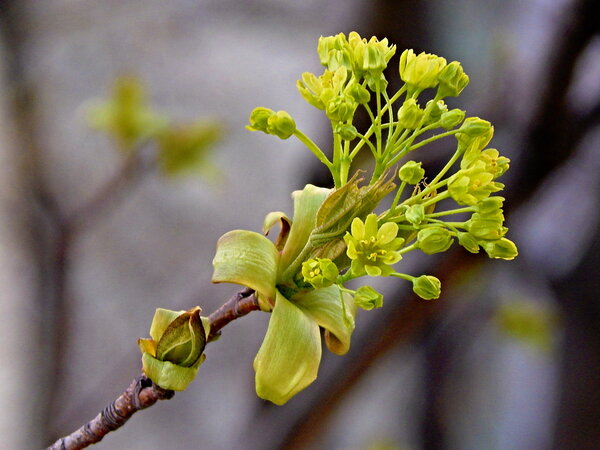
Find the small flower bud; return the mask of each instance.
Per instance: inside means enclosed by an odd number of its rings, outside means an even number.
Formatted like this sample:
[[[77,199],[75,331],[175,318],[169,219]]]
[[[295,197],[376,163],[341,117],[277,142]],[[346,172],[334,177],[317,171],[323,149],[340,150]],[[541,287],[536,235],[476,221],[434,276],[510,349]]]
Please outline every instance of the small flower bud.
[[[399,69],[401,79],[407,84],[419,89],[431,88],[437,86],[438,82],[438,77],[440,72],[446,64],[445,59],[432,54],[421,53],[417,56],[412,49],[404,51],[401,56]]]
[[[330,259],[324,258],[318,258],[305,261],[302,265],[302,274],[305,282],[309,283],[316,289],[330,286],[335,282],[339,274],[337,266]]]
[[[359,104],[367,104],[370,100],[371,96],[369,91],[363,86],[359,84],[354,83],[346,92]]]
[[[294,120],[287,112],[283,111],[278,111],[270,116],[267,121],[267,133],[275,135],[282,139],[288,139],[294,133],[296,129],[296,125]]]
[[[400,180],[408,184],[415,185],[421,181],[424,177],[425,171],[422,167],[422,162],[408,161],[400,168],[398,173]]]
[[[504,197],[498,196],[492,196],[483,200],[476,205],[477,212],[484,217],[493,217],[498,215],[498,213],[502,214],[502,208],[504,200]]]
[[[254,108],[250,115],[249,124],[246,128],[252,131],[261,131],[267,133],[268,123],[269,118],[276,113],[271,109],[262,107]]]
[[[492,127],[491,122],[475,117],[470,117],[465,120],[463,124],[460,128],[460,132],[470,137],[474,137],[483,135],[489,132]]]
[[[469,233],[479,240],[483,239],[488,240],[497,240],[504,236],[507,230],[507,228],[503,226],[504,218],[503,214],[500,213],[494,216],[485,216],[485,217],[478,213],[473,213],[472,217],[464,224]]]
[[[415,99],[411,98],[405,101],[398,111],[398,120],[401,127],[408,129],[415,129],[421,125],[422,117],[423,119],[424,112],[418,105]]]
[[[457,61],[453,61],[444,67],[440,72],[438,76],[439,83],[438,90],[438,97],[443,98],[450,96],[455,97],[459,95],[469,82],[469,78],[467,74],[465,74],[461,64]]]
[[[371,310],[375,308],[379,308],[383,306],[383,295],[370,286],[362,286],[358,288],[354,297],[354,301],[357,307],[366,310]]]
[[[479,253],[479,244],[475,238],[467,232],[457,232],[458,243],[468,251],[472,253]]]
[[[413,287],[413,291],[420,297],[426,300],[436,299],[440,297],[441,291],[441,283],[439,279],[433,276],[427,275],[423,275],[419,277],[415,277],[412,279]]]
[[[343,96],[341,97],[336,97],[331,100],[327,102],[325,111],[328,118],[333,121],[344,122],[351,120],[353,116],[357,106],[352,97],[348,96]]]
[[[425,207],[421,204],[412,205],[406,210],[405,217],[407,221],[414,225],[420,224],[423,220],[425,216]]]
[[[339,35],[325,37],[321,36],[318,41],[317,51],[320,59],[321,64],[328,67],[331,61],[335,56],[336,51],[341,51],[347,44],[346,36],[342,33],[337,34]]]
[[[482,241],[481,244],[482,247],[486,252],[490,258],[495,258],[508,260],[512,260],[518,255],[518,251],[516,246],[510,239],[502,238],[498,240],[488,241]]]
[[[431,100],[427,102],[425,110],[426,118],[426,123],[428,124],[436,122],[441,120],[441,115],[449,111],[448,110],[447,106],[443,100],[435,101]]]
[[[448,130],[452,129],[461,123],[464,119],[465,115],[465,111],[458,109],[452,109],[452,110],[442,113],[440,120],[440,125],[444,128]]]
[[[343,124],[338,124],[335,128],[335,133],[339,134],[342,139],[350,141],[356,138],[357,134],[357,130],[353,125]]]
[[[453,241],[451,234],[447,229],[438,226],[421,229],[417,235],[417,242],[418,246],[425,254],[433,254],[446,251],[452,245]]]

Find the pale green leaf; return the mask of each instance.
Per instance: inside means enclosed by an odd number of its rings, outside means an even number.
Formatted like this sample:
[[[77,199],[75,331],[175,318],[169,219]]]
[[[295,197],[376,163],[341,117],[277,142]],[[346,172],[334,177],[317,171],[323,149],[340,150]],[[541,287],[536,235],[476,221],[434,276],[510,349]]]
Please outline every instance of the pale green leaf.
[[[254,363],[256,391],[258,396],[279,405],[284,404],[296,394],[308,386],[316,379],[321,356],[321,339],[318,325],[299,308],[277,292],[276,300],[265,338],[255,358]]]
[[[243,230],[234,230],[225,234],[218,240],[216,253],[213,262],[214,271],[212,279],[214,283],[226,282],[238,284],[251,288],[271,300],[275,298],[275,287],[279,254],[274,244],[267,238],[259,233]]]
[[[294,202],[294,213],[293,222],[286,242],[281,254],[280,267],[280,272],[283,272],[295,260],[306,244],[309,236],[315,225],[316,215],[319,208],[329,193],[330,189],[321,188],[308,184],[302,191],[295,191],[292,195]]]
[[[269,213],[265,218],[263,224],[262,231],[264,235],[268,235],[271,229],[279,222],[280,226],[280,232],[275,242],[276,249],[280,251],[282,250],[287,240],[292,222],[286,215],[285,213],[277,211]]]
[[[334,285],[329,287],[304,292],[293,297],[292,301],[321,326],[326,330],[326,344],[331,352],[342,355],[348,352],[350,346],[351,336],[355,326],[355,315],[356,309],[351,296],[347,295],[342,295],[339,288]]]
[[[166,309],[162,308],[157,308],[151,324],[150,331],[149,333],[154,341],[158,342],[162,336],[169,325],[178,317],[185,312],[184,310],[176,311]]]
[[[153,357],[148,353],[143,353],[142,358],[143,372],[157,385],[164,389],[179,391],[185,390],[189,384],[193,381],[197,374],[199,366],[205,360],[205,355],[202,355],[192,367],[182,367],[167,361],[161,361]]]

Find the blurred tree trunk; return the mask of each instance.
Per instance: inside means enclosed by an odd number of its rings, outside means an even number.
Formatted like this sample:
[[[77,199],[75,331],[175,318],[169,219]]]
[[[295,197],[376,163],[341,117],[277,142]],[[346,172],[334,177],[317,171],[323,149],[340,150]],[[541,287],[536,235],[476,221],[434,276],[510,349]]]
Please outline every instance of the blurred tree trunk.
[[[37,303],[39,280],[37,257],[39,251],[36,220],[31,207],[31,178],[27,169],[26,152],[14,118],[13,101],[16,94],[13,60],[11,53],[11,44],[6,37],[7,22],[5,12],[5,3],[0,3],[0,268],[0,309],[2,313],[2,325],[0,329],[0,353],[3,361],[0,373],[0,397],[2,401],[2,413],[0,417],[1,448],[35,448],[40,446],[41,440],[38,432],[41,418],[36,404],[42,391],[40,377],[43,372],[45,358],[41,351],[43,339],[38,333],[45,318]]]

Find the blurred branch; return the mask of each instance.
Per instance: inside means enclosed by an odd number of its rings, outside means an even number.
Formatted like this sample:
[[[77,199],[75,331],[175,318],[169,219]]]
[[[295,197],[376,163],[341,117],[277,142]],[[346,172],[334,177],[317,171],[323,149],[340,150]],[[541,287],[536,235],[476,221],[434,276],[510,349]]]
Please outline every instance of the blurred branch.
[[[115,400],[93,419],[69,435],[61,438],[51,445],[47,450],[78,450],[98,442],[107,434],[118,429],[124,425],[132,415],[138,411],[152,406],[159,400],[166,400],[174,397],[174,391],[162,389],[145,376],[141,375],[134,379],[126,391]],[[231,297],[218,309],[209,316],[209,320],[211,327],[207,342],[217,336],[222,328],[234,320],[259,309],[258,301],[252,290],[244,289]]]
[[[553,449],[586,449],[597,448],[600,438],[600,382],[598,371],[600,363],[600,304],[597,299],[600,288],[600,279],[597,274],[600,263],[600,230],[596,230],[596,235],[581,261],[568,276],[554,284],[562,307],[562,319],[564,326],[564,339],[562,345],[562,352],[559,358],[561,362],[561,372],[559,384],[561,388],[559,395]]]
[[[564,7],[562,25],[557,28],[553,43],[550,44],[549,59],[542,73],[546,76],[539,79],[542,87],[538,103],[529,122],[529,128],[526,134],[519,169],[519,179],[514,182],[509,193],[511,200],[521,202],[528,197],[545,177],[565,162],[576,149],[578,143],[588,129],[577,125],[577,119],[568,107],[567,96],[579,58],[591,40],[600,30],[600,17],[595,11],[597,4],[596,0],[576,0]]]

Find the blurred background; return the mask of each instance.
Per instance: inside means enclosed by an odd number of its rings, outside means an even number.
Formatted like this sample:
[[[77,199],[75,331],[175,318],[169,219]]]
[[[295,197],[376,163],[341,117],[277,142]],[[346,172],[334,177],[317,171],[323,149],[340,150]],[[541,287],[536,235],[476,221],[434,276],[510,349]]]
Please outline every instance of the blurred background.
[[[146,336],[155,308],[186,309],[199,303],[208,314],[236,291],[236,286],[210,285],[214,247],[219,235],[234,228],[259,230],[265,213],[278,210],[293,213],[289,193],[309,183],[329,183],[313,157],[301,144],[244,130],[249,113],[256,105],[288,110],[305,133],[327,148],[328,124],[322,115],[303,101],[294,86],[303,71],[321,72],[315,47],[319,36],[355,30],[363,36],[386,37],[400,49],[411,48],[461,61],[472,81],[458,101],[448,103],[493,122],[496,132],[491,144],[512,160],[504,196],[509,236],[519,245],[520,255],[514,262],[487,259],[458,248],[439,258],[406,258],[406,272],[435,274],[443,281],[443,298],[429,302],[413,298],[407,285],[393,281],[380,287],[386,292],[384,309],[359,314],[351,352],[342,358],[325,352],[318,380],[282,408],[263,402],[254,394],[252,361],[266,330],[267,314],[254,313],[228,326],[219,341],[210,345],[197,379],[187,391],[134,416],[124,428],[106,437],[97,448],[136,449],[446,449],[600,449],[600,304],[599,293],[600,241],[599,213],[600,187],[600,19],[591,0],[396,1],[388,0],[171,0],[0,0],[0,355],[0,449],[42,448],[92,418],[125,389],[141,368],[136,339]],[[131,175],[106,208],[73,237],[64,232],[60,222],[86,203],[121,169],[124,160],[107,136],[89,130],[84,111],[89,99],[107,96],[114,78],[132,73],[144,80],[154,107],[183,122],[206,116],[218,117],[225,125],[224,138],[215,146],[212,161],[222,174],[216,181],[201,176],[166,178],[151,169]],[[387,76],[393,85],[398,77],[394,62]]]

